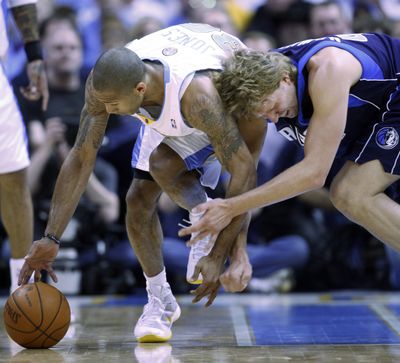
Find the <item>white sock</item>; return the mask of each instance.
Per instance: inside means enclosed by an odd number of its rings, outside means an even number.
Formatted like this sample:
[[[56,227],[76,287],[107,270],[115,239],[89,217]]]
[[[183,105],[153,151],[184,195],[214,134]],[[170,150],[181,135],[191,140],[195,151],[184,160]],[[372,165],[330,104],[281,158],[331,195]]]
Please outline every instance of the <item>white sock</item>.
[[[151,292],[155,294],[155,295],[159,295],[160,288],[164,285],[167,284],[165,266],[164,269],[158,274],[152,277],[148,277],[145,273],[144,275],[146,279],[146,283]]]
[[[11,282],[10,289],[10,293],[12,292],[19,287],[18,282],[19,274],[25,261],[24,258],[14,259],[15,258],[10,258],[9,264],[10,268],[10,274]]]

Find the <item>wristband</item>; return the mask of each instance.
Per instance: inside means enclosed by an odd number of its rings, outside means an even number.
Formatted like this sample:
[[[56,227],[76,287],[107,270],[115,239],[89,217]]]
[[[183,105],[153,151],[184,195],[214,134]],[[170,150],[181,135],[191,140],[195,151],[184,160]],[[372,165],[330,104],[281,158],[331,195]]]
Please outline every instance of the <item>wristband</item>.
[[[57,244],[60,245],[60,240],[56,237],[53,235],[49,233],[48,233],[43,236],[51,240]]]
[[[42,60],[43,58],[41,46],[39,39],[35,41],[27,42],[24,46],[24,47],[28,61],[29,62],[31,62],[37,60]]]

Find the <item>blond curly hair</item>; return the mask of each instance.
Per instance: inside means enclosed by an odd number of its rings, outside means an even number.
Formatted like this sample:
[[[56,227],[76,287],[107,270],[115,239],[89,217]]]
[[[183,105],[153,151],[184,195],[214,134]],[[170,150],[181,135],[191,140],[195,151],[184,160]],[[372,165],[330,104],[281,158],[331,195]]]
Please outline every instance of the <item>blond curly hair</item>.
[[[225,108],[228,113],[237,117],[249,117],[264,97],[274,92],[279,86],[280,82],[283,78],[288,76],[295,83],[297,76],[297,68],[292,62],[289,57],[277,52],[271,52],[265,53],[246,49],[237,51],[233,56],[225,61],[223,69],[215,78],[215,84],[222,100]]]

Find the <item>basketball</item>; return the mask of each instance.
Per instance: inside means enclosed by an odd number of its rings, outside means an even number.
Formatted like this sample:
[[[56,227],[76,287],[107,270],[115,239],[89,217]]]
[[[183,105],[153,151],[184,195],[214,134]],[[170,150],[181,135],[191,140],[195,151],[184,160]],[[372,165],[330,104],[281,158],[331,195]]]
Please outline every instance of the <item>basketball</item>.
[[[69,327],[71,314],[69,304],[64,295],[56,287],[41,282],[21,286],[12,293],[6,302],[4,309],[4,324],[10,338],[20,345],[26,348],[48,348],[58,343],[65,335]]]

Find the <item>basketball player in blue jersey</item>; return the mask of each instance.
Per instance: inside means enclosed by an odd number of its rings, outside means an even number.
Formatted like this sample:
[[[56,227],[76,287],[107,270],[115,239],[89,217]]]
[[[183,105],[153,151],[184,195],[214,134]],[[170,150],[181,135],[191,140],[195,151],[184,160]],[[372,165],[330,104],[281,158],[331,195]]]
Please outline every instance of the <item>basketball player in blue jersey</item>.
[[[244,118],[238,120],[226,113],[215,85],[215,79],[222,69],[222,61],[233,54],[233,50],[242,48],[242,44],[237,38],[204,24],[184,24],[164,29],[132,42],[123,47],[109,50],[100,57],[87,81],[85,105],[82,111],[80,126],[75,144],[63,165],[55,187],[49,218],[44,237],[33,244],[20,275],[20,283],[25,283],[33,271],[47,270],[52,278],[57,279],[51,265],[58,252],[61,236],[85,188],[106,128],[109,114],[137,115],[144,124],[133,151],[134,178],[128,192],[126,224],[129,238],[142,267],[146,280],[148,302],[134,329],[134,336],[141,342],[157,342],[169,340],[172,336],[171,325],[180,317],[180,310],[167,281],[161,252],[162,234],[157,213],[157,201],[163,189],[182,207],[190,210],[208,198],[202,185],[213,186],[218,180],[220,167],[215,156],[231,175],[227,196],[233,196],[249,190],[255,186],[257,161],[264,139],[266,124],[262,117],[248,121]],[[221,274],[226,287],[231,291],[243,289],[252,275],[245,248],[248,221],[243,216],[236,219],[215,242],[226,244],[225,240],[238,240],[231,252],[229,269],[223,275],[224,263],[211,273],[214,284],[218,287]],[[213,241],[207,236],[192,248],[188,266],[188,280],[192,283],[200,283],[199,274],[192,280],[195,265],[201,257],[208,254]],[[193,223],[201,216],[190,213],[190,219]]]
[[[347,34],[307,40],[277,49],[277,51],[258,55],[241,52],[227,62],[220,94],[228,111],[243,110],[243,114],[253,113],[263,116],[276,125],[282,135],[304,147],[304,159],[266,183],[253,190],[230,199],[217,199],[197,207],[194,212],[205,213],[201,220],[192,226],[180,231],[180,235],[199,233],[191,242],[205,235],[217,234],[227,226],[234,217],[252,209],[272,204],[324,186],[330,172],[335,176],[330,186],[330,197],[336,208],[353,221],[361,225],[382,241],[400,250],[400,206],[386,194],[385,190],[399,179],[400,169],[400,40],[381,34]],[[207,277],[207,270],[222,262],[214,256],[223,256],[231,246],[215,245],[218,250],[200,260],[195,270]],[[214,297],[212,284],[205,281],[196,291],[195,302],[208,295]],[[336,172],[336,165],[340,165],[340,170]],[[250,84],[250,80],[258,80]]]

